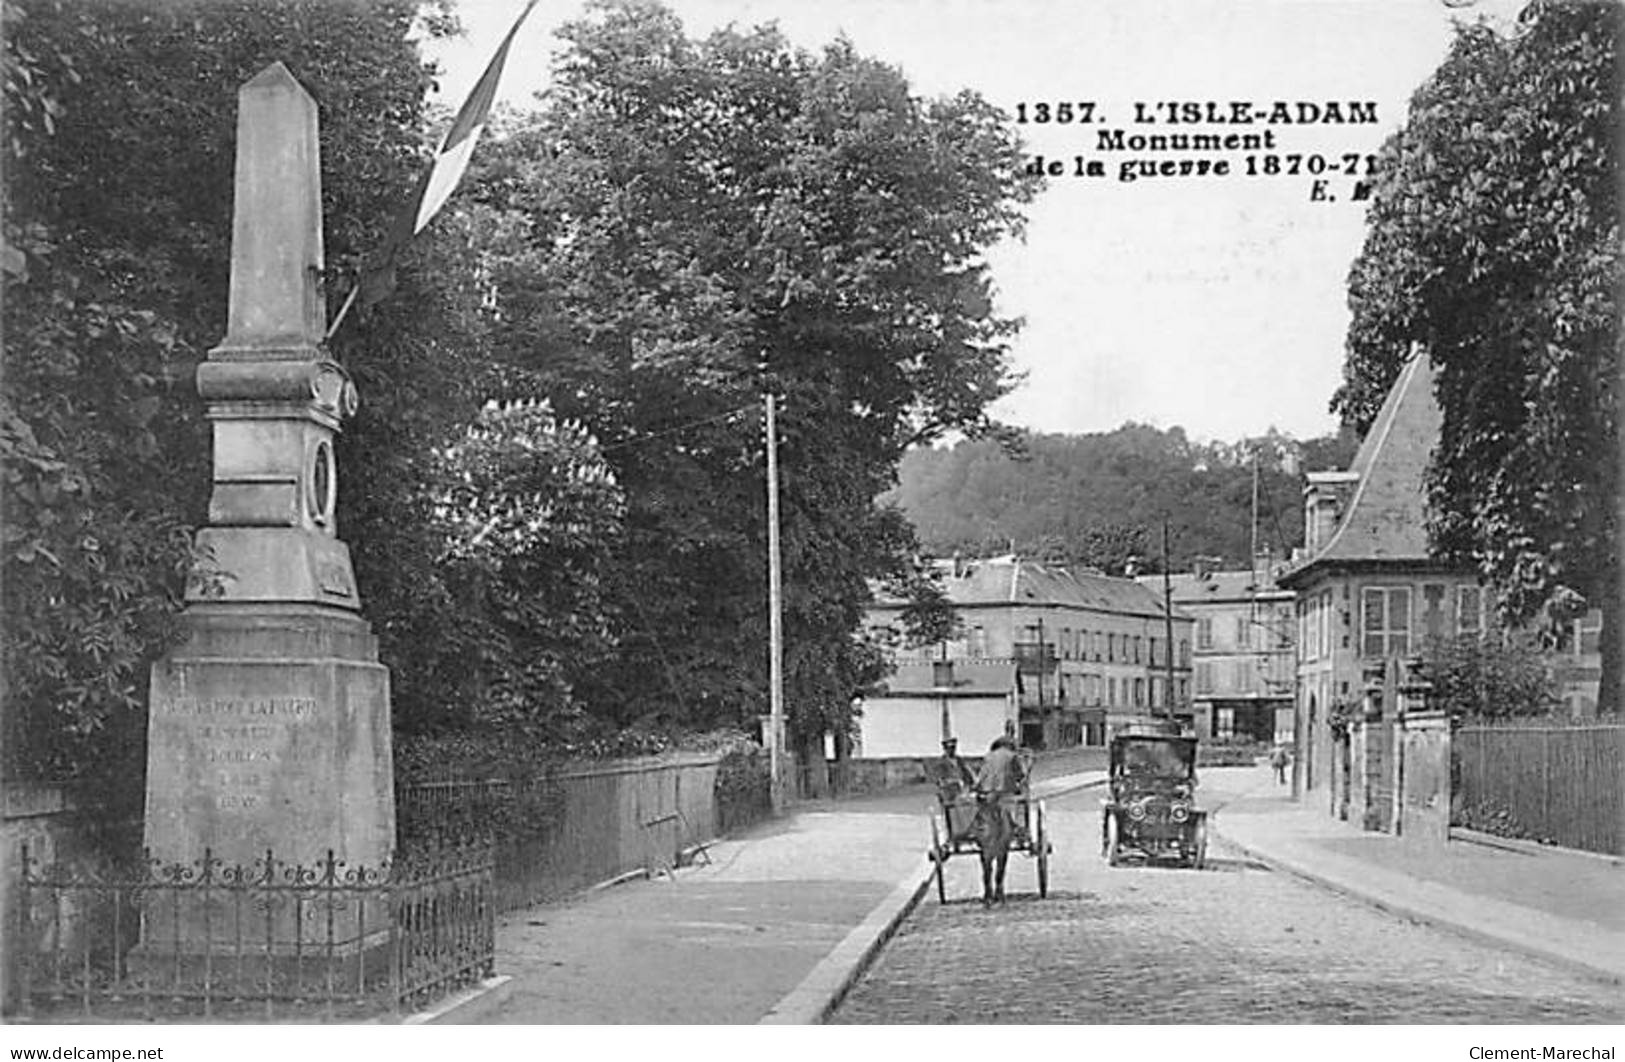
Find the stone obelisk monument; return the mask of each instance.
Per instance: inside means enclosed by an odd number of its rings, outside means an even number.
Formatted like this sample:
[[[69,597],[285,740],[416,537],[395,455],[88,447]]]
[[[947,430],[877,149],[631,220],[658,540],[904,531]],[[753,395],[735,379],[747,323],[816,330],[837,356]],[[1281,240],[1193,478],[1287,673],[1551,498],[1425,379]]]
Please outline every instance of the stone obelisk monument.
[[[313,865],[332,853],[351,867],[380,867],[393,853],[394,823],[388,672],[377,660],[376,641],[362,616],[348,550],[338,537],[333,510],[338,486],[332,440],[357,403],[351,379],[325,351],[325,308],[319,283],[323,254],[316,104],[282,64],[276,62],[240,89],[228,328],[196,374],[213,432],[213,479],[207,524],[197,540],[222,578],[188,590],[185,643],[153,668],[151,680],[145,838],[155,860],[190,864],[209,852],[225,864],[251,865],[269,852],[281,863]],[[194,939],[199,929],[184,917],[169,926],[147,925],[147,936]]]

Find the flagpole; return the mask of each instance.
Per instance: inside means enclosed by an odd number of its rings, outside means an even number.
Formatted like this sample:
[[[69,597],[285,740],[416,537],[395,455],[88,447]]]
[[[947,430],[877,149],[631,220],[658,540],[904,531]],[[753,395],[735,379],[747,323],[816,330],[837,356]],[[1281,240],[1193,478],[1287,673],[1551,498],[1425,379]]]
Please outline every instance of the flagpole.
[[[769,394],[765,396],[765,424],[766,432],[770,635],[770,715],[768,741],[770,761],[770,785],[773,810],[778,813],[784,802],[781,758],[784,720],[783,699],[783,654],[779,500],[775,395]]]
[[[361,278],[358,274],[346,298],[324,337],[324,341],[330,341],[347,316],[361,289]]]

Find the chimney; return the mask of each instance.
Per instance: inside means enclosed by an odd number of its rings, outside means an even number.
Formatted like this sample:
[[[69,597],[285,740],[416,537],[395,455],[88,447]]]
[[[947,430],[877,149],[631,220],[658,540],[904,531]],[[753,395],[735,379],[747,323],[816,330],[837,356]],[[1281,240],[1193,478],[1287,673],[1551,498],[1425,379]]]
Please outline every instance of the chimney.
[[[1305,515],[1305,550],[1311,557],[1329,543],[1343,516],[1358,480],[1358,473],[1343,471],[1309,473],[1304,491]]]

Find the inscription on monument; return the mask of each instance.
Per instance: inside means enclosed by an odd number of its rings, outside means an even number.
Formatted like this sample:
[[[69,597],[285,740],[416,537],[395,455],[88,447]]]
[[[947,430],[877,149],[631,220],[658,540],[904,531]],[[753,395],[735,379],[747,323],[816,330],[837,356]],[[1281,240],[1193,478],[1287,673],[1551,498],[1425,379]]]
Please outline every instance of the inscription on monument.
[[[223,699],[181,698],[158,705],[160,714],[194,723],[191,728],[215,783],[214,805],[222,809],[250,809],[258,806],[268,779],[264,772],[273,769],[284,755],[286,723],[304,719],[316,713],[316,699],[299,697]]]

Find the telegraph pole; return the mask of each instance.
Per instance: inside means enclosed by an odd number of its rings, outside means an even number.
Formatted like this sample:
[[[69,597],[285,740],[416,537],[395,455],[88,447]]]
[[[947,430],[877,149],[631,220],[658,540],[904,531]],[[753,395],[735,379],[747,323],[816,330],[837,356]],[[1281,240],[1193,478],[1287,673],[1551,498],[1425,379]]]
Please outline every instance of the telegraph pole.
[[[783,734],[783,653],[779,502],[775,396],[769,393],[765,398],[766,442],[770,636],[770,716],[768,740],[771,797],[774,812],[781,810],[783,805],[783,782],[781,765]]]
[[[1175,673],[1175,658],[1174,629],[1172,613],[1172,597],[1169,552],[1169,527],[1166,517],[1162,523],[1162,552],[1164,583],[1165,627],[1165,660],[1166,668],[1165,707],[1170,721],[1174,720]]]

